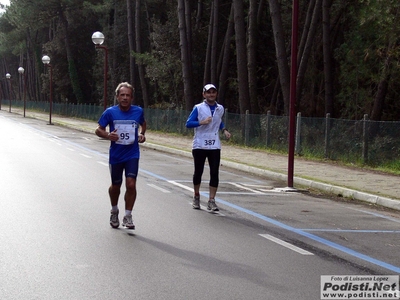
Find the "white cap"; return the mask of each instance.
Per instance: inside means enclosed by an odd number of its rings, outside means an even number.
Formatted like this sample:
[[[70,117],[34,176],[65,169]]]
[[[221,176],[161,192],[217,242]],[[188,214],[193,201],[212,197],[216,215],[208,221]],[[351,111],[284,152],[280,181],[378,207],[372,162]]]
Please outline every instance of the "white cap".
[[[208,84],[204,86],[203,91],[204,92],[209,91],[207,90],[213,89],[217,90],[218,89],[214,86],[216,85],[210,84]]]

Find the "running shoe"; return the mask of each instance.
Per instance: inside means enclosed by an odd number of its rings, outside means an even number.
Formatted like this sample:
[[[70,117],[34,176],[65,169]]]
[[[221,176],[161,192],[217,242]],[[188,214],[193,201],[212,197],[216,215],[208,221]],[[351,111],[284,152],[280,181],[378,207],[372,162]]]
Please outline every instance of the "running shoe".
[[[217,205],[216,204],[214,199],[212,199],[208,201],[208,204],[207,209],[211,211],[219,211],[219,209]]]
[[[114,228],[118,228],[120,224],[118,216],[119,214],[119,210],[115,211],[111,210],[110,222],[110,226]]]
[[[193,209],[200,209],[200,196],[194,196],[193,199],[192,205]]]
[[[135,225],[133,223],[132,219],[132,215],[125,215],[123,219],[122,226],[128,229],[135,229]]]

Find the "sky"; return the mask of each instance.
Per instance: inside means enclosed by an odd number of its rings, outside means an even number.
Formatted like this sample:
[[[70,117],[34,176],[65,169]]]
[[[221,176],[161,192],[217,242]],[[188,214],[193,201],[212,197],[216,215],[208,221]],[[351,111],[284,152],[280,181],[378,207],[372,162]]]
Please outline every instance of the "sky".
[[[10,3],[10,1],[8,0],[0,0],[0,3],[5,5],[9,5]],[[0,12],[2,11],[1,9]]]

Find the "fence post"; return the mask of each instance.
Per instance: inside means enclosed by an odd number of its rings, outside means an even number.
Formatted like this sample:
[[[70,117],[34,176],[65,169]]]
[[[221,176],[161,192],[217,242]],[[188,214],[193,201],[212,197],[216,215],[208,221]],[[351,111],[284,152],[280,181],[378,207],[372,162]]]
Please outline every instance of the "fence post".
[[[249,124],[250,126],[249,119],[249,110],[246,110],[245,121],[245,146],[248,146],[249,140],[249,131],[250,127]]]
[[[228,110],[229,109],[225,108],[224,115],[223,114],[223,119],[224,127],[228,129],[228,131],[230,131],[231,132],[228,125]],[[224,137],[225,139],[225,136]]]
[[[267,111],[266,126],[266,148],[270,147],[271,143],[271,111],[269,110]]]
[[[329,151],[330,133],[331,126],[330,113],[328,113],[326,114],[325,125],[325,144],[324,153],[324,157],[328,159],[329,158]]]
[[[367,163],[368,161],[368,146],[369,128],[369,124],[368,115],[366,114],[364,114],[363,121],[363,133],[362,152],[362,157],[363,163]]]
[[[158,119],[159,121],[158,114],[159,110],[160,109],[156,108],[155,113],[156,128],[155,128],[157,132],[159,130],[159,126],[158,122],[159,124]]]
[[[183,119],[183,112],[181,107],[179,107],[179,133],[182,134],[183,132],[183,127],[185,123],[184,123],[185,121]]]
[[[229,109],[225,108],[224,116],[224,120],[223,120],[225,128],[229,128],[228,123],[228,110]]]
[[[297,115],[296,133],[295,144],[295,152],[296,154],[300,154],[301,152],[301,112],[298,112]]]

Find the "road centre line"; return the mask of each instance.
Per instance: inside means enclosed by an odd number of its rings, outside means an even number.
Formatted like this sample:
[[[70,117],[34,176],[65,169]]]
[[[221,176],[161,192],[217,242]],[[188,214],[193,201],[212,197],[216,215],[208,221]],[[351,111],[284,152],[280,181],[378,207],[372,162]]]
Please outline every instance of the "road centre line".
[[[272,236],[268,234],[259,234],[260,236],[265,238],[278,244],[283,246],[287,248],[303,255],[314,255],[314,254],[301,248],[300,248],[282,240]]]

